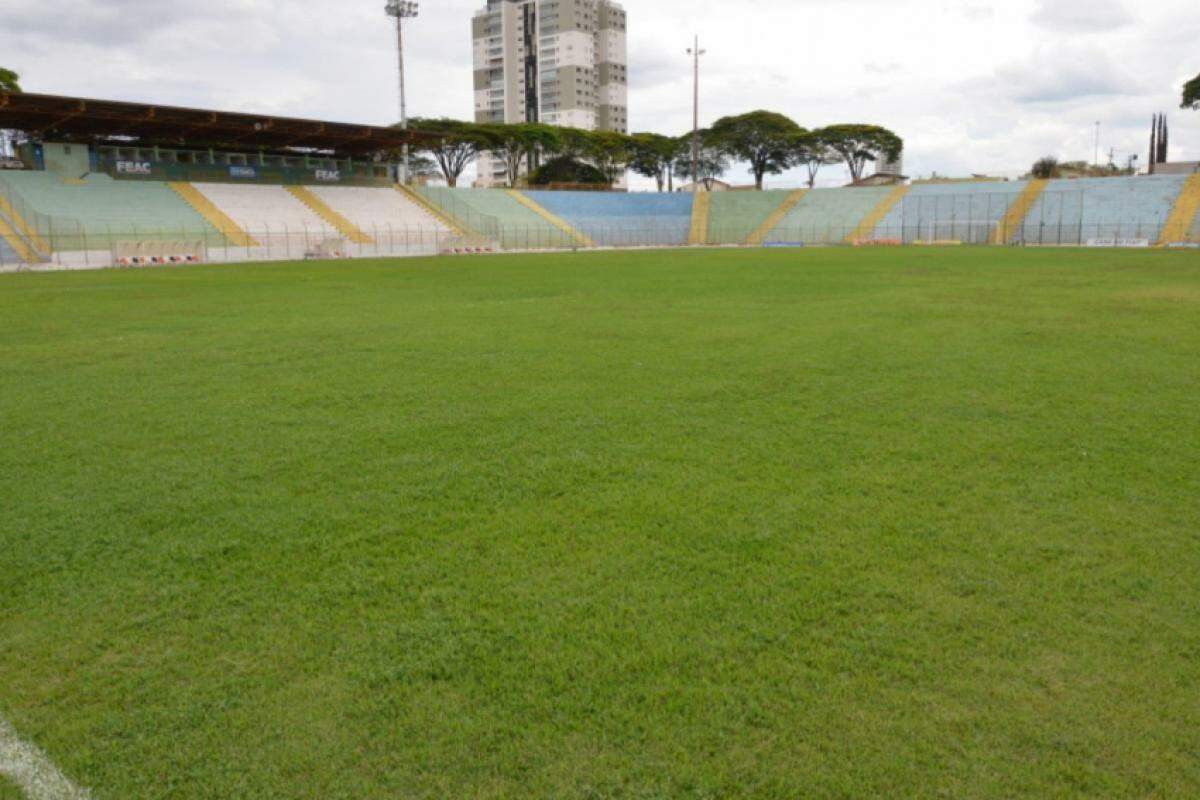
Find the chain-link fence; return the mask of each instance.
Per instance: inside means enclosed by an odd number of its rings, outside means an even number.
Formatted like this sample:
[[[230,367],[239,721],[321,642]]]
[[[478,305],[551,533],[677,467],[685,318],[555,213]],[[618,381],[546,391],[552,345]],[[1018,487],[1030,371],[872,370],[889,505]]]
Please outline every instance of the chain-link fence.
[[[0,195],[0,267],[10,271],[27,266],[31,260],[66,269],[192,261],[229,262],[417,256],[461,252],[575,250],[591,248],[676,247],[693,243],[690,219],[647,220],[636,224],[605,224],[603,219],[573,220],[574,230],[550,225],[511,225],[477,212],[450,193],[427,198],[445,218],[467,232],[464,236],[440,226],[358,226],[364,235],[358,243],[336,229],[278,224],[245,227],[250,243],[239,244],[211,227],[201,228],[90,223],[41,214],[12,193]],[[1158,244],[1200,244],[1200,220],[1166,231],[1171,202],[1130,201],[1126,207],[1106,196],[1103,203],[1081,191],[1045,192],[1020,222],[1010,222],[1008,212],[1015,199],[1014,192],[910,196],[893,208],[880,224],[866,231],[860,221],[803,224],[786,217],[764,234],[754,228],[762,221],[710,219],[701,243],[709,245],[820,246],[826,245],[951,243],[1050,246],[1142,246]]]

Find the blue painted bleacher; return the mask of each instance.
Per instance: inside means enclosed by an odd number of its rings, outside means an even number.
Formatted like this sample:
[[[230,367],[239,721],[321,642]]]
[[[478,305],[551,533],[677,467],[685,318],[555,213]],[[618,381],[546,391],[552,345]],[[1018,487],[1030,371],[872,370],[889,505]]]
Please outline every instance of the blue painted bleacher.
[[[1186,176],[1145,176],[1131,179],[1099,178],[1053,181],[1030,210],[1022,226],[1021,238],[1029,244],[1073,244],[1095,238],[1156,239],[1162,225],[1166,222],[1181,191]]]
[[[630,193],[527,191],[527,196],[589,237],[600,246],[617,246],[685,245],[688,241],[691,224],[692,198],[689,193]]]
[[[989,242],[996,227],[1013,202],[1028,185],[1026,181],[988,182],[925,184],[914,185],[902,201],[887,214],[877,227],[872,239],[899,239],[907,242],[935,240],[954,240],[969,243],[984,244]]]

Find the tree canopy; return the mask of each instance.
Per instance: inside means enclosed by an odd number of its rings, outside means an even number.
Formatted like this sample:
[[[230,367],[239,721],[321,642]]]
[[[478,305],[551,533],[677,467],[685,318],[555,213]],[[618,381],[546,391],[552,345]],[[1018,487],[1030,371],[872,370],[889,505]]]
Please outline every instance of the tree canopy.
[[[1058,177],[1060,173],[1058,159],[1054,156],[1045,156],[1036,161],[1033,166],[1031,172],[1032,177],[1039,179],[1050,179]]]
[[[624,172],[634,153],[632,137],[615,131],[598,131],[594,132],[586,132],[582,155],[602,173],[610,184],[617,182]]]
[[[540,123],[518,123],[514,124],[497,124],[476,126],[486,142],[486,149],[505,164],[509,187],[515,187],[519,179],[523,162],[532,168],[534,160],[539,153],[546,152],[553,153],[559,150],[562,140],[562,130]]]
[[[631,159],[628,167],[643,177],[655,179],[659,193],[669,188],[673,190],[673,178],[676,173],[675,164],[677,159],[688,150],[688,144],[681,139],[654,133],[636,133],[631,138]]]
[[[0,90],[16,93],[21,93],[21,88],[19,84],[20,77],[16,72],[6,68],[0,67]]]
[[[838,124],[820,130],[825,141],[832,150],[837,153],[846,164],[853,181],[858,182],[863,176],[866,162],[876,160],[881,156],[891,159],[898,158],[903,150],[903,142],[901,138],[889,130],[880,126],[860,124]]]
[[[792,161],[795,166],[804,166],[807,173],[807,184],[810,189],[815,186],[817,175],[822,167],[839,163],[841,159],[840,154],[833,150],[822,130],[806,132],[796,135],[793,139]]]
[[[1200,74],[1184,85],[1182,104],[1181,108],[1196,110],[1200,110]]]
[[[531,186],[544,186],[552,184],[582,184],[605,185],[610,183],[606,175],[594,166],[571,156],[560,155],[541,165],[533,174],[530,179]]]
[[[792,166],[794,137],[805,131],[798,124],[783,114],[763,110],[759,110],[740,115],[721,118],[710,128],[704,140],[705,146],[717,149],[729,156],[749,164],[757,189],[763,189],[764,175],[781,173]]]
[[[718,148],[703,143],[698,153],[696,182],[703,186],[708,191],[712,191],[714,182],[725,174],[731,166],[725,152]],[[690,144],[678,156],[674,168],[677,175],[690,175],[692,166],[692,157]],[[707,139],[708,131],[701,131],[702,142]]]
[[[437,137],[424,142],[416,147],[418,153],[427,154],[437,165],[448,186],[455,187],[463,171],[477,158],[480,151],[487,146],[487,139],[474,124],[451,119],[427,119],[420,118],[409,121],[409,129],[432,134]]]

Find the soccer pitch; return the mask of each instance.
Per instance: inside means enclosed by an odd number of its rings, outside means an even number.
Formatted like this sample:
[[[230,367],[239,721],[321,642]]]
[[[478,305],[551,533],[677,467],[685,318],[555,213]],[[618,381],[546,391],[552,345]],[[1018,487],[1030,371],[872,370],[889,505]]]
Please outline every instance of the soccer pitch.
[[[405,798],[1188,797],[1200,791],[1200,252],[917,249],[596,253],[0,276],[0,718],[94,798]],[[15,781],[0,776],[0,798],[22,797]]]

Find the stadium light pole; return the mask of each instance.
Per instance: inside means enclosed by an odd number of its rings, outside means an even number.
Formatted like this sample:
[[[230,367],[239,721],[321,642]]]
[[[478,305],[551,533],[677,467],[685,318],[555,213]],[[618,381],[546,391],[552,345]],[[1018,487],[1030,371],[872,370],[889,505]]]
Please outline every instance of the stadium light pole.
[[[397,39],[399,84],[400,124],[402,130],[408,130],[404,60],[403,35],[403,20],[417,18],[419,3],[412,0],[388,0],[385,10],[386,14],[395,19]],[[402,149],[402,184],[407,185],[409,181],[409,147],[406,141]]]
[[[692,148],[692,194],[698,193],[698,170],[700,151],[699,122],[699,67],[700,57],[706,54],[706,50],[700,49],[697,34],[693,48],[688,49],[688,54],[694,57],[694,109]]]

